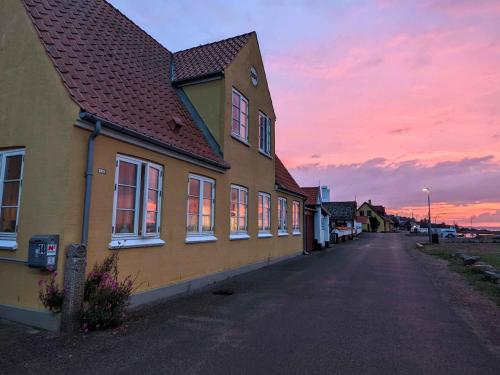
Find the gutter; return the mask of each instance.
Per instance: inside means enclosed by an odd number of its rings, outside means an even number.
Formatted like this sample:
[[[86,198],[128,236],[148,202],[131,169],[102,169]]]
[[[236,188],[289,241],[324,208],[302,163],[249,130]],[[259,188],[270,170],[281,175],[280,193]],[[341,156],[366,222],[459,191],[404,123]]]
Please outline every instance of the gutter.
[[[82,230],[82,234],[81,243],[86,246],[88,242],[89,222],[90,210],[91,196],[92,184],[93,170],[94,150],[94,146],[96,137],[100,134],[102,124],[100,120],[96,120],[94,131],[90,135],[88,139],[87,160],[87,166],[85,176],[85,189],[84,204]]]
[[[210,159],[199,156],[174,146],[165,143],[135,131],[125,128],[125,127],[109,121],[87,112],[81,112],[79,117],[83,120],[89,121],[93,123],[100,121],[103,127],[129,136],[137,139],[173,152],[211,165],[223,171],[231,168],[227,163],[219,163]]]

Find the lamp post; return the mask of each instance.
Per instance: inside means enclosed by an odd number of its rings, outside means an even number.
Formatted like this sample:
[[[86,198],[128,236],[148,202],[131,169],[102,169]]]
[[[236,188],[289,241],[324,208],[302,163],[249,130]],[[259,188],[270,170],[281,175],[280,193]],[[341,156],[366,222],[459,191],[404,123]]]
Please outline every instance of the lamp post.
[[[432,243],[432,235],[431,230],[432,226],[431,221],[431,212],[430,193],[430,188],[426,187],[425,187],[421,190],[426,193],[428,198],[428,229],[429,243]]]

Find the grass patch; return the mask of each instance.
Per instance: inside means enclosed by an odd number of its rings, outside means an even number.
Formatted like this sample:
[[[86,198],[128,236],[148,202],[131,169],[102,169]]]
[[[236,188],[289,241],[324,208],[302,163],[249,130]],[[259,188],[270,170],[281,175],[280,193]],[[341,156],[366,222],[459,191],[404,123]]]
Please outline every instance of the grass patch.
[[[498,305],[500,305],[500,288],[498,285],[486,280],[482,274],[473,272],[471,268],[463,265],[461,260],[453,257],[454,252],[462,252],[471,255],[475,255],[480,256],[481,260],[491,265],[500,271],[500,244],[461,244],[457,243],[451,244],[447,244],[431,245],[427,245],[420,250],[426,254],[448,261],[448,266],[451,270],[460,274],[477,290],[490,298]]]

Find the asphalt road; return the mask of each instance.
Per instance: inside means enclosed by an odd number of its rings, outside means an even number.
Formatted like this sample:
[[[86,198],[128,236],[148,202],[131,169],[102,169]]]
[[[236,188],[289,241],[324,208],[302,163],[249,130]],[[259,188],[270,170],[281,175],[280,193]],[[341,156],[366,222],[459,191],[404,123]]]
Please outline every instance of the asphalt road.
[[[44,339],[36,335],[20,340],[18,345],[0,348],[9,359],[0,369],[23,373],[60,373],[85,374],[97,373],[222,374],[500,374],[500,360],[494,356],[469,327],[442,298],[428,274],[406,248],[407,237],[394,234],[374,234],[336,247],[329,251],[299,258],[245,275],[220,286],[235,291],[233,295],[216,295],[209,291],[157,306],[117,330],[82,336],[69,340],[60,338]]]

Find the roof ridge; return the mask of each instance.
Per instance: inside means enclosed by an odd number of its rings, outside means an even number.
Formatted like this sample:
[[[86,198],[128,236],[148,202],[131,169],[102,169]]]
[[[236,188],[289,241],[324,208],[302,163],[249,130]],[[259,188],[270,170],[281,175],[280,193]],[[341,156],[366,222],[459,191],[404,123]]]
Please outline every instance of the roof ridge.
[[[112,9],[117,12],[129,22],[131,23],[149,38],[154,42],[167,51],[171,56],[172,58],[173,54],[167,47],[162,44],[155,38],[147,32],[140,26],[122,12],[117,8],[111,4],[108,0],[104,0],[103,2]]]
[[[216,41],[203,44],[196,46],[190,47],[186,49],[181,50],[171,53],[174,55],[196,49],[224,42],[234,39],[239,38],[244,36],[248,36],[257,32],[253,31],[250,31],[252,32],[249,32],[234,36],[223,39]]]

